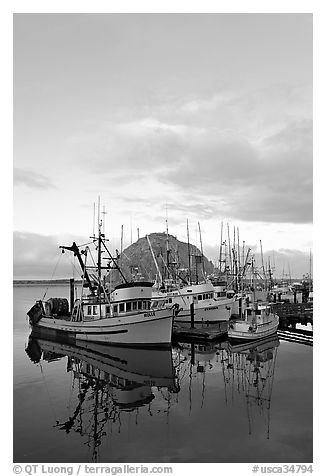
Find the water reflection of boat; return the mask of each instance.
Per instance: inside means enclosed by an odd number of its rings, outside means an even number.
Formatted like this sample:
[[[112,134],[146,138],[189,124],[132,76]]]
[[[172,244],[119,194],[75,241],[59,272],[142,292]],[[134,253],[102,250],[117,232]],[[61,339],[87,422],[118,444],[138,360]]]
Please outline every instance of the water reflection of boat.
[[[72,372],[73,378],[72,387],[78,390],[76,408],[68,418],[56,422],[55,426],[67,432],[75,431],[82,436],[87,436],[89,445],[92,450],[92,461],[98,461],[99,457],[98,448],[101,444],[102,437],[108,434],[108,425],[117,425],[120,432],[121,421],[120,414],[126,411],[130,412],[137,411],[141,407],[148,405],[155,398],[153,387],[175,392],[175,381],[171,350],[167,349],[152,350],[148,349],[118,347],[95,343],[86,343],[82,346],[78,346],[60,342],[34,338],[30,336],[26,352],[33,363],[51,362],[60,359],[67,358],[66,372]]]
[[[264,415],[267,420],[267,438],[269,438],[270,426],[270,413],[272,389],[273,384],[277,350],[279,343],[278,335],[274,335],[254,342],[245,342],[234,345],[229,342],[222,351],[222,360],[221,358],[225,387],[226,403],[233,400],[235,392],[245,397],[246,401],[247,411],[249,426],[249,435],[252,431],[255,410],[259,410],[260,415]]]

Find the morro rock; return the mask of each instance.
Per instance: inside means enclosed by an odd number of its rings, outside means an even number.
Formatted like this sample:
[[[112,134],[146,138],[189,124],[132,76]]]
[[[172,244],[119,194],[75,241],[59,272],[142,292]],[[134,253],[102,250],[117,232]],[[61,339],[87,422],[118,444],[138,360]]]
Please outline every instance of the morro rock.
[[[188,243],[182,242],[172,235],[164,233],[152,233],[144,237],[139,238],[137,242],[133,243],[122,251],[122,255],[119,260],[119,264],[122,272],[128,281],[142,279],[149,281],[159,281],[160,279],[179,278],[179,280],[186,282],[190,280],[194,282],[203,280],[204,276],[213,272],[214,268],[213,263],[206,258],[196,246],[190,244],[188,250]],[[121,281],[121,277],[117,271],[114,274],[114,281]],[[189,271],[189,253],[190,255],[190,274]]]

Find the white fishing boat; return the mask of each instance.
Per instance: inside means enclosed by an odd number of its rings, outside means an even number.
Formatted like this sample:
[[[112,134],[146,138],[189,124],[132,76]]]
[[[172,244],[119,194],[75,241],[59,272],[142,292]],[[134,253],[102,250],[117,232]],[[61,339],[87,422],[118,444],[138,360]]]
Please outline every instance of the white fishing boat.
[[[71,247],[62,246],[62,250],[69,250],[77,257],[82,270],[83,289],[88,288],[87,295],[82,294],[80,299],[75,299],[71,296],[70,311],[68,300],[64,298],[53,298],[46,301],[40,300],[28,311],[29,321],[35,332],[67,338],[72,342],[81,341],[89,341],[131,346],[162,346],[171,344],[173,314],[173,310],[165,307],[164,302],[159,303],[155,302],[155,309],[152,305],[152,282],[127,282],[118,266],[118,258],[113,258],[106,245],[106,241],[99,224],[98,237],[92,237],[97,253],[97,262],[95,266],[93,256],[91,261],[94,265],[88,265],[87,260],[90,250],[88,246],[82,249],[74,243]],[[105,277],[102,280],[102,269],[109,270],[113,267],[117,268],[125,282],[117,286],[112,294],[107,290]],[[105,267],[101,267],[102,255],[105,251],[108,255],[109,264]],[[88,272],[95,269],[97,275],[93,275]]]
[[[271,290],[270,297],[272,302],[296,303],[301,304],[303,301],[303,294],[299,283],[299,287],[296,282],[292,285],[286,283],[282,283],[274,286]]]
[[[277,332],[279,321],[279,317],[273,310],[271,305],[266,303],[260,303],[256,302],[252,304],[247,304],[245,301],[245,305],[241,308],[240,316],[236,318],[231,318],[228,324],[228,336],[230,339],[249,340],[254,340],[263,338],[271,335]]]
[[[163,303],[173,309],[175,313],[174,322],[178,324],[187,325],[193,321],[195,325],[200,325],[222,321],[226,321],[230,318],[232,306],[234,299],[233,293],[227,296],[226,293],[217,293],[211,281],[207,279],[204,270],[204,256],[202,248],[199,255],[195,249],[195,254],[191,253],[189,239],[188,220],[187,223],[188,247],[188,272],[187,280],[181,277],[171,262],[168,228],[166,233],[167,241],[167,256],[165,268],[168,278],[164,280],[160,270],[148,234],[147,239],[152,256],[158,273],[159,281],[157,288],[153,294],[157,304]],[[204,278],[200,281],[199,269],[200,265],[203,267],[202,276]],[[195,273],[191,264],[191,258],[194,258],[195,264]],[[199,232],[201,237],[200,227]]]
[[[222,321],[227,321],[231,316],[232,305],[234,301],[234,297],[215,297],[215,290],[211,282],[209,281],[199,284],[190,284],[169,292],[164,293],[160,292],[154,293],[155,299],[158,305],[163,302],[167,306],[171,306],[175,311],[174,322],[184,324],[190,324],[191,320],[191,306],[193,303],[194,315],[194,324],[212,323]]]

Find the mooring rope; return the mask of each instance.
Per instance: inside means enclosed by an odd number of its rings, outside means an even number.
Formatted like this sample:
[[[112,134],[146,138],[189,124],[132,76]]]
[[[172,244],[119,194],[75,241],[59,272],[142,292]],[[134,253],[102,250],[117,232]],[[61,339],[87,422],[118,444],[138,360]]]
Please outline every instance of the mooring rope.
[[[55,273],[60,260],[61,260],[62,254],[63,253],[59,254],[59,256],[56,264],[51,277],[50,280],[50,281],[52,280]],[[44,300],[49,288],[50,284],[50,282],[47,287],[43,296],[42,301]]]

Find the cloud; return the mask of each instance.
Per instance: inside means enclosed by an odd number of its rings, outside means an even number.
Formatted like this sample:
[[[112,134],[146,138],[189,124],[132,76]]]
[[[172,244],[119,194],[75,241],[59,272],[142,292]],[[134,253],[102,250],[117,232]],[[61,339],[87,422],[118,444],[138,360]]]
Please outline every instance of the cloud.
[[[63,255],[59,249],[59,239],[55,236],[46,236],[33,233],[21,232],[14,232],[13,241],[13,253],[14,257],[13,272],[15,279],[51,279],[68,278],[72,276],[72,268],[71,259],[67,258],[67,254]]]
[[[215,200],[215,212],[221,206],[225,215],[234,218],[252,221],[264,221],[306,223],[312,221],[312,129],[310,120],[291,123],[259,144],[253,144],[230,133],[217,133],[213,130],[208,130],[200,136],[190,136],[187,145],[187,153],[184,158],[176,164],[174,168],[161,173],[160,180],[170,183],[185,191],[190,190],[189,197],[199,196],[211,199],[211,205]]]
[[[310,87],[304,86],[275,85],[269,88],[243,93],[229,90],[224,86],[212,95],[203,97],[196,96],[154,104],[122,120],[106,122],[93,133],[83,138],[77,137],[71,139],[73,154],[81,167],[91,174],[98,175],[119,192],[137,183],[159,188],[165,187],[176,195],[174,201],[176,205],[181,197],[192,205],[209,202],[212,217],[217,211],[234,219],[253,221],[307,223],[312,222],[312,123],[310,107]],[[146,111],[147,116],[140,115]]]
[[[55,186],[49,178],[37,172],[30,170],[14,168],[14,184],[18,186],[19,185],[24,185],[30,188],[45,190],[52,188],[55,188]]]

